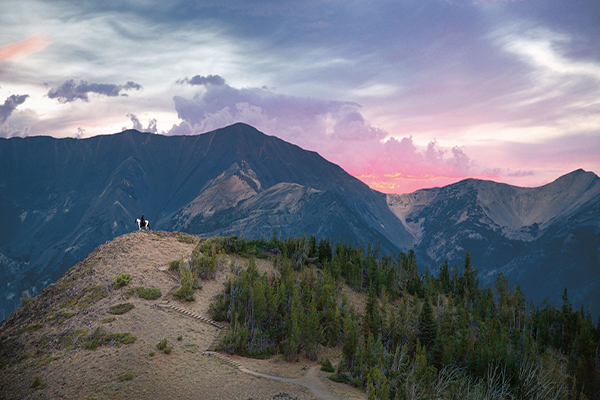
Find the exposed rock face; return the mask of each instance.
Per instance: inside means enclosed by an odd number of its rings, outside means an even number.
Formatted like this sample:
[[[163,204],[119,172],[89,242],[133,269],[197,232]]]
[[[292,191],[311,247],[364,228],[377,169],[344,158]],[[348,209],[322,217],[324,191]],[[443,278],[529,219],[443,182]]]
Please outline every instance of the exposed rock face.
[[[558,301],[567,286],[571,300],[586,307],[592,305],[592,312],[597,315],[600,309],[600,180],[594,173],[577,170],[547,185],[536,188],[523,188],[487,181],[470,179],[440,188],[422,190],[402,195],[388,195],[388,203],[391,209],[415,238],[414,245],[422,262],[427,263],[435,270],[446,259],[461,266],[466,251],[471,252],[483,284],[491,284],[500,271],[514,284],[520,284],[527,296],[539,302],[549,297],[551,301]]]
[[[85,139],[57,139],[46,137],[0,139],[0,312],[0,318],[6,318],[19,303],[22,291],[28,289],[33,296],[100,244],[117,236],[138,229],[135,220],[143,213],[153,229],[179,230],[202,235],[235,234],[250,237],[271,237],[274,227],[280,236],[314,235],[355,243],[380,242],[385,250],[410,247],[412,237],[387,207],[385,195],[375,191],[318,155],[262,133],[247,125],[238,124],[199,136],[169,137],[131,131]]]
[[[540,188],[520,188],[488,181],[470,179],[441,188],[428,189],[402,195],[386,195],[373,190],[317,154],[267,135],[243,123],[195,136],[170,137],[130,131],[84,139],[58,139],[43,137],[0,139],[0,319],[6,318],[19,304],[24,289],[34,295],[103,242],[138,228],[134,220],[144,214],[152,229],[175,230],[207,236],[236,234],[248,237],[271,237],[274,227],[280,237],[312,235],[359,244],[380,242],[383,253],[415,249],[423,268],[427,264],[433,271],[446,259],[461,266],[466,252],[471,252],[483,284],[491,283],[502,270],[512,283],[520,283],[528,298],[558,300],[566,286],[575,304],[593,305],[593,314],[600,312],[600,179],[592,173],[578,170]]]

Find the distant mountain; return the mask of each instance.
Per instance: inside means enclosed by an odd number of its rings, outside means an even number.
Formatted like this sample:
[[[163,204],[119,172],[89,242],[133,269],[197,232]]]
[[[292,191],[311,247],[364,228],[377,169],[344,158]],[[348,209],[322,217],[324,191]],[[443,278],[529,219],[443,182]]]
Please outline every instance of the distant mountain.
[[[274,137],[265,135],[245,124],[237,124],[216,131],[196,136],[170,137],[130,131],[84,139],[58,139],[43,137],[0,139],[0,295],[0,318],[6,318],[18,305],[21,294],[26,288],[33,295],[52,282],[101,243],[136,229],[135,219],[143,214],[152,228],[183,231],[208,236],[220,234],[236,234],[248,237],[272,237],[274,227],[280,237],[311,235],[355,243],[380,242],[385,250],[408,248],[413,238],[386,205],[386,195],[377,192],[320,156]]]
[[[593,173],[577,170],[541,187],[525,188],[487,181],[470,179],[440,188],[422,190],[402,195],[388,195],[388,205],[414,237],[414,247],[421,262],[435,269],[446,260],[462,267],[466,251],[472,252],[473,264],[478,268],[480,280],[486,285],[494,282],[498,273],[502,272],[512,284],[520,284],[525,293],[539,303],[548,297],[554,303],[559,302],[566,286],[571,302],[591,307],[596,316],[600,311],[600,178]]]
[[[203,135],[171,137],[131,131],[82,139],[58,139],[42,137],[0,139],[0,319],[6,318],[19,304],[22,292],[27,289],[33,295],[55,280],[100,244],[138,228],[134,221],[144,213],[152,228],[210,236],[235,234],[250,237],[271,237],[274,227],[279,237],[311,235],[354,243],[381,243],[382,253],[415,250],[421,265],[436,270],[445,259],[460,266],[467,251],[471,252],[482,282],[491,284],[500,271],[513,283],[520,283],[528,298],[559,300],[565,286],[575,304],[592,305],[595,316],[600,312],[600,179],[594,174],[578,170],[540,188],[520,188],[492,182],[469,179],[452,185],[401,195],[387,195],[377,192],[314,152],[307,151],[243,124],[236,124]]]

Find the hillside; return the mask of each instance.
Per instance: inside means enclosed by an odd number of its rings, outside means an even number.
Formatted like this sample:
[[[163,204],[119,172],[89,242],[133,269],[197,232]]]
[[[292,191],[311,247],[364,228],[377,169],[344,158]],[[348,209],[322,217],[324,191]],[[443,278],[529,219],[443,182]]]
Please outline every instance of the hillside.
[[[464,272],[452,271],[445,264],[437,275],[419,273],[413,253],[396,258],[378,257],[375,251],[343,244],[334,250],[328,241],[300,238],[245,240],[235,236],[202,239],[188,234],[144,231],[127,234],[105,243],[34,298],[29,300],[0,325],[0,398],[163,398],[258,399],[281,400],[318,398],[328,400],[377,398],[383,400],[399,398],[524,399],[597,398],[600,391],[600,374],[597,369],[600,328],[588,313],[574,309],[565,292],[560,306],[532,307],[522,291],[510,288],[501,274],[491,287],[480,288],[469,254],[464,259]]]
[[[519,284],[525,293],[538,304],[548,297],[553,304],[558,304],[564,287],[568,288],[569,294],[574,303],[591,309],[595,316],[600,312],[600,195],[600,178],[593,173],[577,170],[541,187],[524,188],[488,181],[469,179],[445,187],[422,190],[402,195],[388,195],[388,205],[414,237],[414,247],[421,264],[428,264],[434,272],[446,260],[460,266],[466,252],[470,252],[483,284],[490,285],[500,271],[508,278],[511,285]]]
[[[565,286],[575,305],[591,309],[594,317],[600,314],[600,181],[594,173],[578,170],[540,188],[521,188],[489,181],[469,179],[445,187],[421,190],[405,195],[387,195],[377,192],[314,152],[307,151],[242,123],[196,136],[170,137],[130,131],[84,139],[58,139],[42,137],[0,139],[0,314],[2,320],[20,305],[21,296],[35,295],[100,244],[137,229],[134,221],[143,214],[150,222],[150,228],[191,233],[205,237],[235,235],[251,238],[272,238],[274,228],[278,237],[314,236],[357,246],[380,245],[380,255],[414,250],[420,267],[435,271],[446,260],[461,267],[466,252],[470,252],[482,284],[492,284],[498,272],[503,272],[511,287],[517,283],[538,305],[547,298],[556,305]]]
[[[376,192],[338,167],[314,153],[261,133],[248,125],[237,124],[212,132],[195,136],[170,137],[130,131],[84,139],[58,139],[39,137],[0,139],[0,282],[7,282],[0,286],[0,318],[6,318],[18,304],[22,292],[27,289],[33,296],[103,242],[136,229],[135,219],[144,214],[152,229],[177,230],[205,236],[236,234],[251,237],[272,237],[274,227],[280,236],[314,235],[353,243],[380,242],[386,251],[410,246],[411,237],[389,209],[383,194]]]
[[[139,286],[160,289],[163,297],[170,298],[176,281],[166,270],[169,261],[189,257],[198,239],[183,234],[160,232],[135,232],[117,238],[99,247],[36,297],[0,324],[0,398],[138,398],[144,394],[156,398],[183,398],[240,399],[313,399],[313,393],[301,384],[309,385],[312,379],[335,398],[362,398],[363,394],[344,385],[324,382],[311,362],[287,363],[277,360],[255,360],[233,357],[242,369],[201,353],[211,346],[220,331],[216,327],[171,309],[157,306],[162,300],[145,300],[136,295],[126,297],[127,290]],[[216,279],[204,281],[202,290],[196,291],[196,302],[169,302],[208,319],[208,306],[215,294],[221,291],[228,270],[219,270]],[[110,307],[129,302],[135,307],[122,315],[111,315]],[[116,290],[113,278],[120,274],[130,274],[132,278],[126,286]],[[298,384],[257,377],[247,371],[272,375],[303,382]],[[159,351],[156,346],[164,337],[173,348],[169,355]],[[88,349],[94,337],[108,338],[94,350]],[[271,263],[260,262],[260,270],[272,270]],[[31,388],[37,375],[43,387]],[[238,258],[242,265],[246,262]]]

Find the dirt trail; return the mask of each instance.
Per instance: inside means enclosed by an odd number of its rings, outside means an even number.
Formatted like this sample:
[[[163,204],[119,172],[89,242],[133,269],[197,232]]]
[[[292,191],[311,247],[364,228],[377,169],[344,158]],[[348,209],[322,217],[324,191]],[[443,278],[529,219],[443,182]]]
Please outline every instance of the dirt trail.
[[[237,367],[242,372],[254,376],[292,384],[300,385],[306,387],[317,399],[324,400],[343,400],[343,398],[333,394],[327,385],[322,379],[318,377],[318,371],[321,365],[317,365],[310,368],[302,377],[295,379],[276,376],[250,370],[243,367]],[[172,288],[167,295],[162,298],[162,301],[169,300],[172,298],[172,293],[181,285],[177,285]],[[192,318],[194,314],[185,312],[184,314]],[[223,358],[228,358],[228,357],[218,352]],[[205,353],[210,353],[210,347]],[[176,308],[182,310],[179,306]],[[203,321],[202,322],[207,323],[207,321]],[[225,329],[220,328],[221,331]]]
[[[306,387],[317,398],[323,400],[343,400],[343,398],[332,393],[329,388],[317,375],[317,372],[321,366],[317,365],[310,368],[305,375],[297,379],[285,378],[266,374],[254,371],[241,367],[240,371],[251,375],[288,383],[300,385]]]

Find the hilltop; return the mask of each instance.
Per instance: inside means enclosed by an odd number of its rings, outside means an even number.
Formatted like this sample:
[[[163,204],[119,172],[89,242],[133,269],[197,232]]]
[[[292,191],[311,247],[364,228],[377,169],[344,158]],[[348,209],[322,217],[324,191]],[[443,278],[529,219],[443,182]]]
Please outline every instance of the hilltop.
[[[600,310],[600,179],[594,173],[577,170],[539,188],[522,188],[491,181],[468,179],[440,188],[426,189],[403,195],[386,195],[374,190],[316,153],[264,134],[249,125],[237,124],[195,136],[168,136],[132,131],[83,139],[59,139],[40,137],[0,139],[0,319],[6,318],[29,295],[36,295],[100,244],[138,228],[134,220],[144,214],[152,229],[184,232],[205,237],[237,235],[252,239],[272,237],[274,230],[279,237],[315,236],[354,246],[378,245],[382,254],[414,251],[420,268],[436,272],[445,261],[459,266],[469,251],[483,283],[490,286],[501,271],[512,285],[517,284],[539,305],[546,299],[557,305],[565,286],[575,304],[598,315]]]
[[[419,274],[414,251],[396,257],[380,256],[376,247],[359,248],[344,244],[333,248],[330,240],[308,237],[249,240],[235,236],[201,239],[191,234],[143,231],[120,236],[97,249],[39,295],[28,300],[0,326],[0,398],[138,398],[145,395],[158,398],[261,399],[283,400],[316,398],[331,400],[373,397],[384,400],[401,397],[478,399],[485,398],[528,399],[596,398],[600,390],[600,375],[597,370],[600,325],[594,323],[590,313],[574,309],[565,290],[560,309],[547,304],[537,308],[516,285],[512,290],[501,273],[491,287],[480,287],[477,271],[468,252],[462,270],[443,264],[438,274]]]
[[[177,286],[177,274],[169,274],[167,266],[170,261],[189,258],[199,239],[194,236],[178,233],[140,231],[120,236],[98,247],[87,258],[70,269],[58,280],[0,324],[0,357],[2,361],[0,377],[0,398],[138,398],[145,394],[154,398],[189,398],[240,399],[309,399],[314,398],[309,390],[299,385],[253,376],[216,358],[201,354],[213,344],[220,331],[216,327],[168,308],[157,306],[162,300],[146,300],[135,294],[126,296],[129,289],[141,286],[160,290],[162,298],[171,298],[172,289]],[[236,357],[236,361],[244,368],[256,372],[300,379],[305,373],[304,368],[319,365],[306,360],[299,363],[287,363],[277,360],[253,360]],[[169,302],[208,319],[208,307],[213,297],[222,290],[228,270],[217,270],[216,279],[203,281],[203,289],[196,291],[196,301],[188,303]],[[110,308],[123,303],[130,303],[135,307],[122,315],[110,314]],[[105,340],[94,351],[87,348],[99,328]],[[131,274],[131,281],[121,288],[115,288],[114,278],[121,274]],[[159,351],[156,346],[164,337],[173,348],[169,355]],[[328,383],[341,386],[340,393],[361,398],[360,391],[353,395],[343,384]],[[259,260],[260,271],[272,271],[272,264]],[[36,376],[41,380],[42,389],[31,388]],[[241,266],[246,261],[238,258]]]
[[[136,229],[135,219],[144,214],[152,229],[187,232],[207,237],[234,234],[247,237],[271,237],[274,227],[281,236],[315,235],[353,243],[380,242],[386,251],[407,247],[411,242],[410,236],[387,206],[385,197],[317,154],[260,132],[244,123],[231,126],[201,135],[168,137],[130,130],[111,135],[103,135],[85,139],[57,139],[46,137],[0,139],[0,258],[0,291],[0,318],[7,317],[18,304],[22,292],[27,289],[32,296],[57,279],[70,267],[81,260],[101,243]]]

